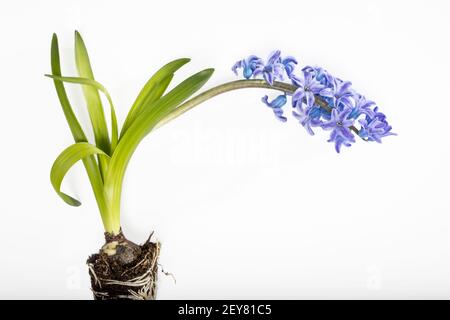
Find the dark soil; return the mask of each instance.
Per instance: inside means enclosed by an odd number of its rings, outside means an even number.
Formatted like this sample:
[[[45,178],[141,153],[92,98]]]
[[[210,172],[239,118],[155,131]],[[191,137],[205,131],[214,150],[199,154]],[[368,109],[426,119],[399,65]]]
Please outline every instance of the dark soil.
[[[143,245],[138,245],[128,240],[121,234],[114,236],[109,234],[105,234],[106,242],[105,246],[96,254],[91,255],[87,261],[94,298],[99,300],[118,299],[129,299],[146,300],[155,299],[156,293],[156,284],[158,267],[159,243],[154,243],[150,241],[150,237]],[[114,248],[115,254],[108,254],[108,247]]]

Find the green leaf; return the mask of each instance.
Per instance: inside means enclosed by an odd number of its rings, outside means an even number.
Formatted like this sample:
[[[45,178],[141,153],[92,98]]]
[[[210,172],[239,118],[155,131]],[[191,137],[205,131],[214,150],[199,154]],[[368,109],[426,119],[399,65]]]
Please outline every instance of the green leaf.
[[[87,139],[74,113],[67,96],[64,85],[61,81],[53,80],[60,103],[73,136],[75,142],[87,142]],[[104,196],[103,186],[103,182],[100,170],[94,156],[84,157],[83,162],[85,167],[96,199],[102,216],[107,213],[107,207],[106,200]],[[51,64],[52,74],[55,76],[61,76],[61,70],[57,35],[53,34],[51,46]]]
[[[83,85],[83,90],[92,126],[95,138],[96,146],[103,150],[106,154],[111,154],[111,144],[105,119],[104,112],[100,97],[98,91],[91,86],[87,86]],[[75,30],[75,58],[78,72],[80,77],[95,80],[94,77],[86,47],[80,34]],[[100,170],[103,176],[106,169],[106,165],[103,158],[99,158]]]
[[[64,201],[70,205],[75,206],[82,205],[79,201],[68,195],[60,191],[61,184],[64,177],[68,171],[76,162],[89,156],[97,154],[105,157],[109,160],[109,156],[104,152],[98,148],[86,142],[80,142],[72,145],[65,149],[56,159],[51,169],[50,178],[53,186],[55,190],[58,194]]]
[[[120,208],[120,201],[123,178],[129,161],[139,143],[155,126],[160,120],[181,103],[201,88],[211,76],[214,70],[212,69],[206,69],[192,76],[184,81],[164,96],[143,110],[120,140],[115,152],[111,158],[105,180],[105,190],[107,197],[112,203],[112,220],[119,220]]]
[[[144,108],[160,98],[164,93],[171,81],[175,72],[191,60],[187,58],[181,58],[168,63],[158,70],[147,82],[141,90],[131,108],[123,125],[120,136],[122,137],[134,121],[140,114]]]
[[[81,127],[74,113],[71,105],[68,99],[63,83],[55,80],[54,84],[60,103],[69,126],[73,136],[76,142],[88,141],[87,140],[86,136]],[[61,76],[60,60],[57,35],[53,34],[51,46],[51,64],[52,74],[55,76]]]
[[[109,93],[103,85],[96,81],[91,79],[78,77],[66,77],[50,75],[44,75],[55,80],[69,83],[73,83],[91,86],[104,93],[110,105],[111,111],[112,136],[111,143],[111,148],[113,153],[118,141],[118,127],[116,115],[114,106],[111,97]]]
[[[107,203],[103,187],[103,179],[98,165],[95,156],[91,155],[86,157],[82,160],[85,167],[95,196],[105,229],[106,231],[111,232],[118,230],[120,226],[110,220],[109,208],[109,204]],[[65,90],[64,85],[61,81],[53,80],[54,84],[64,113],[75,141],[76,142],[86,142],[87,139],[72,109]],[[53,34],[51,46],[51,64],[52,74],[55,76],[61,76],[61,71],[57,35]],[[79,203],[75,199],[71,200],[67,195],[62,197],[66,200],[75,205]]]

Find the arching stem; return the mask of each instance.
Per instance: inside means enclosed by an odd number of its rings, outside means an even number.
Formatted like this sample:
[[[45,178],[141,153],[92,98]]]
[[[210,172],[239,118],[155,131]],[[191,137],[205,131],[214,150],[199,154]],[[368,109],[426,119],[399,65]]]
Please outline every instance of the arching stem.
[[[235,90],[247,88],[260,88],[277,90],[283,92],[288,95],[292,95],[298,87],[287,83],[274,81],[273,85],[268,84],[265,80],[253,79],[251,80],[238,80],[221,84],[206,91],[185,102],[158,123],[155,128],[159,128],[170,121],[174,119],[203,102],[223,93]],[[331,107],[320,97],[316,95],[315,98],[315,103],[327,111],[331,111]],[[360,132],[356,127],[352,126],[349,128],[357,134]]]

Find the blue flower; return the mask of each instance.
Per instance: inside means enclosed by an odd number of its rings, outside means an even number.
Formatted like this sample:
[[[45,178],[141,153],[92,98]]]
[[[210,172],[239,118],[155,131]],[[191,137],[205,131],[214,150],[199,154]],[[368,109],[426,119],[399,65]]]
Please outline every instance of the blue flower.
[[[303,72],[307,73],[311,73],[313,74],[315,79],[325,86],[328,87],[332,86],[334,79],[335,78],[324,69],[320,67],[317,67],[307,66],[302,69]]]
[[[314,78],[314,74],[309,72],[302,72],[302,76],[292,75],[291,79],[294,85],[298,87],[294,93],[292,97],[293,101],[293,105],[296,107],[300,105],[305,102],[308,107],[313,107],[315,100],[315,95],[320,94],[324,88],[326,87]]]
[[[269,55],[268,60],[266,64],[258,64],[252,75],[255,77],[259,75],[262,75],[266,82],[272,85],[274,80],[278,79],[283,80],[284,65],[280,61],[280,57],[281,53],[278,49]]]
[[[237,69],[242,68],[243,70],[243,74],[244,78],[249,79],[253,76],[254,76],[254,72],[257,67],[263,64],[261,59],[254,55],[252,55],[247,58],[239,61],[238,61],[233,65],[232,70],[237,76],[238,74]]]
[[[262,102],[266,104],[267,106],[271,108],[275,115],[277,119],[278,119],[283,122],[287,122],[287,118],[283,115],[283,111],[282,107],[286,104],[287,100],[287,99],[286,95],[280,95],[270,102],[268,100],[268,96],[266,95],[262,98]]]
[[[367,100],[363,95],[359,95],[354,98],[355,102],[355,103],[350,114],[349,113],[349,118],[356,119],[362,114],[366,115],[370,118],[372,118],[375,116],[375,112],[371,109],[376,105],[374,101]]]
[[[284,69],[289,79],[291,79],[294,70],[296,65],[298,64],[297,60],[293,57],[292,56],[288,56],[281,60],[281,63],[284,67]]]
[[[381,144],[381,138],[392,135],[397,135],[391,132],[392,128],[386,120],[386,116],[382,113],[378,111],[378,106],[374,110],[374,115],[372,118],[366,115],[365,119],[360,119],[359,122],[361,126],[361,129],[359,133],[360,137],[368,140],[369,141],[375,141]]]
[[[266,65],[262,59],[254,55],[252,55],[245,59],[237,61],[232,67],[232,71],[237,75],[238,75],[237,69],[243,68],[243,75],[245,79],[255,78],[260,74],[271,86],[276,79],[283,80],[284,72],[290,79],[293,74],[295,67],[298,63],[294,57],[288,56],[282,59],[280,49],[272,52],[269,56]]]
[[[337,108],[333,108],[330,120],[325,122],[320,126],[325,130],[332,130],[328,142],[335,142],[335,150],[339,153],[342,145],[349,147],[353,142],[354,144],[355,139],[349,128],[353,125],[354,120],[347,117],[352,110],[348,109],[339,112]]]
[[[320,67],[305,66],[297,76],[295,69],[298,63],[294,57],[290,56],[282,57],[280,51],[276,50],[270,54],[266,62],[256,56],[250,56],[246,59],[238,61],[231,69],[237,74],[237,68],[242,68],[244,78],[248,79],[260,76],[271,85],[278,79],[282,81],[285,76],[296,87],[290,90],[270,101],[267,95],[262,98],[263,103],[271,108],[277,119],[283,122],[288,121],[283,112],[283,107],[287,102],[288,97],[292,95],[293,117],[298,120],[310,135],[314,135],[313,127],[316,127],[331,131],[328,141],[334,143],[336,151],[340,152],[342,146],[351,146],[355,141],[355,137],[358,136],[366,141],[375,141],[380,142],[383,137],[396,134],[391,132],[392,128],[386,120],[386,116],[380,112],[373,101],[368,100],[353,89],[351,82],[342,80],[332,75],[326,70]],[[276,90],[284,87],[276,86]]]
[[[312,127],[317,127],[321,126],[323,122],[320,119],[320,113],[321,115],[320,107],[307,107],[304,109],[301,107],[296,107],[296,110],[292,112],[293,115],[307,131],[310,135],[314,135],[315,134],[313,130],[312,131]]]
[[[333,98],[333,102],[334,106],[341,109],[341,110],[352,106],[352,98],[355,92],[351,88],[351,82],[342,80],[338,78],[333,79],[332,87],[325,90],[321,93],[321,95]]]
[[[342,145],[346,147],[350,147],[352,142],[356,142],[354,140],[352,141],[349,140],[340,135],[334,134],[333,136],[333,131],[332,133],[329,140],[326,141],[330,142],[334,142],[335,144],[335,149],[337,153],[340,153],[340,148],[341,150]]]

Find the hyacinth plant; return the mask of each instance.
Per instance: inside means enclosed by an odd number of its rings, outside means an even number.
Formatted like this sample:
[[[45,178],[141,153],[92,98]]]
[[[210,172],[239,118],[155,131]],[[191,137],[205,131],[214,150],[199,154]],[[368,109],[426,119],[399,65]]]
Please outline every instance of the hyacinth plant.
[[[298,61],[293,57],[282,57],[280,51],[273,51],[266,61],[256,56],[251,56],[235,63],[231,68],[237,76],[240,71],[244,79],[225,83],[192,97],[208,80],[213,73],[214,69],[205,69],[182,81],[171,90],[167,91],[176,71],[191,60],[186,58],[171,61],[158,70],[143,87],[133,104],[120,130],[112,99],[105,87],[95,80],[86,47],[80,34],[75,31],[75,57],[78,76],[63,76],[61,70],[57,36],[53,35],[51,46],[51,74],[45,75],[53,80],[60,103],[75,142],[64,150],[56,159],[51,169],[51,182],[58,195],[69,205],[80,206],[80,202],[60,190],[64,176],[74,164],[81,160],[86,170],[98,207],[105,231],[106,242],[99,252],[89,257],[88,262],[94,299],[154,299],[156,295],[157,263],[159,252],[159,243],[152,243],[149,238],[143,245],[137,245],[125,238],[121,229],[120,216],[122,186],[127,166],[140,141],[152,131],[212,97],[229,91],[246,88],[263,88],[282,92],[276,98],[270,101],[268,96],[262,97],[262,102],[273,111],[276,118],[283,122],[287,121],[285,110],[288,100],[292,100],[292,116],[299,121],[309,134],[314,135],[313,127],[330,131],[329,142],[334,143],[336,152],[340,152],[342,146],[351,146],[358,137],[365,141],[381,142],[382,138],[393,134],[384,114],[379,111],[377,105],[354,90],[349,82],[333,76],[324,69],[310,66],[297,70]],[[71,106],[64,86],[64,82],[82,85],[95,141],[89,141]],[[110,113],[110,131],[107,122],[101,96],[106,99]]]

